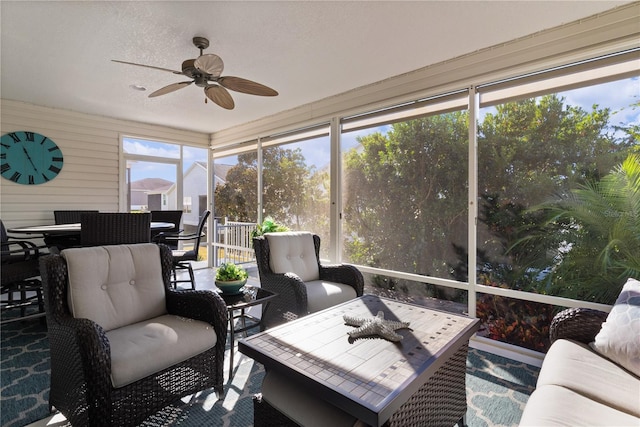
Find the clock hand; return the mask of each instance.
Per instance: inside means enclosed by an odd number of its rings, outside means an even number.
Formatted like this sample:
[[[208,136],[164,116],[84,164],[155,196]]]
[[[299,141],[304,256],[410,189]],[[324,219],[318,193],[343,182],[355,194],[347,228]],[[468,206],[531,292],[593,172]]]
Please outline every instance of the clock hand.
[[[28,152],[24,146],[22,148],[27,158],[31,164],[35,172],[39,172],[38,171],[33,161],[28,153]]]

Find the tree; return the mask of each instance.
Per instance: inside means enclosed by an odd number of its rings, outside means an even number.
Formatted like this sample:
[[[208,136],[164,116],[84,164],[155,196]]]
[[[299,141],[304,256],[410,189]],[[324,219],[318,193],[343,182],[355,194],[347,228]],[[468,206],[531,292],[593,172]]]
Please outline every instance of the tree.
[[[614,302],[627,278],[640,278],[640,154],[630,154],[627,159],[599,181],[592,180],[573,189],[569,194],[535,208],[547,214],[547,226],[543,233],[553,233],[564,237],[563,245],[542,248],[555,254],[556,262],[550,276],[550,286],[553,292],[564,296],[610,304]],[[541,238],[538,234],[529,239]]]
[[[288,149],[278,146],[263,149],[263,213],[294,229],[327,230],[328,236],[328,171],[316,171],[314,166],[308,166],[300,149]],[[257,154],[253,152],[238,156],[238,163],[228,171],[225,184],[216,186],[215,195],[216,216],[226,216],[239,221],[255,222],[257,215],[257,179],[258,173]]]
[[[468,140],[467,113],[453,112],[394,124],[386,135],[375,133],[359,138],[360,147],[347,153],[345,161],[345,198],[344,209],[347,235],[345,247],[349,259],[353,262],[402,271],[444,276],[448,276],[448,267],[444,261],[452,254],[451,240],[466,241],[467,229],[467,173],[466,164]]]
[[[484,281],[512,288],[548,292],[548,277],[538,275],[557,261],[551,252],[540,251],[540,247],[560,247],[564,238],[562,234],[548,232],[543,215],[530,209],[554,196],[561,197],[570,193],[571,189],[590,180],[598,180],[625,157],[632,145],[631,140],[615,136],[610,130],[610,110],[593,105],[591,112],[578,107],[565,105],[564,98],[553,95],[499,105],[494,113],[487,114],[479,127],[479,188],[482,199],[478,232],[480,274],[486,275]],[[526,238],[535,235],[537,239]]]
[[[467,280],[467,250],[467,116],[465,112],[453,112],[394,124],[386,134],[376,132],[358,139],[361,146],[345,155],[345,211],[348,236],[345,248],[350,261],[396,270]],[[479,127],[479,200],[478,251],[481,280],[512,288],[538,291],[547,285],[538,274],[555,261],[527,245],[519,246],[514,244],[529,234],[535,234],[544,227],[544,216],[529,209],[556,194],[569,194],[570,189],[591,179],[599,180],[634,147],[634,138],[622,138],[611,130],[609,109],[595,106],[589,111],[565,104],[565,99],[554,94],[500,105],[487,113]],[[548,233],[545,247],[558,247],[562,236]]]

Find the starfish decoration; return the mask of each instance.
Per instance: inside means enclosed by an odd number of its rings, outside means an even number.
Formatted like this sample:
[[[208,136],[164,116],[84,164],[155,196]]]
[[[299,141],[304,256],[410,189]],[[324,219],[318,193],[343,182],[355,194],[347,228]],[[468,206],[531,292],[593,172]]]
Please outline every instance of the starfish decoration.
[[[409,322],[405,322],[385,320],[383,311],[379,311],[375,317],[371,318],[360,318],[347,315],[343,315],[343,318],[346,324],[350,326],[356,326],[359,327],[348,333],[350,343],[357,338],[366,337],[377,335],[390,341],[397,342],[403,339],[403,336],[395,333],[395,330],[406,328],[409,328]]]

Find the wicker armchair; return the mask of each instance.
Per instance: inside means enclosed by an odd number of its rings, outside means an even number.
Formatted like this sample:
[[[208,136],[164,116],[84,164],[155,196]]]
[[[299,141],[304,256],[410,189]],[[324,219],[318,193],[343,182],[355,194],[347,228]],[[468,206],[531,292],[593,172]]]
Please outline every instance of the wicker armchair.
[[[262,323],[263,329],[286,322],[327,307],[326,303],[309,300],[325,296],[321,287],[336,286],[345,291],[336,301],[336,293],[332,297],[336,304],[358,296],[362,296],[364,289],[364,280],[360,271],[354,266],[345,264],[333,265],[322,265],[319,258],[320,248],[320,236],[310,233],[287,232],[283,233],[269,233],[252,239],[262,288],[275,292],[279,295],[267,306],[263,306]],[[317,276],[306,278],[297,271],[273,269],[272,249],[269,242],[277,236],[284,238],[300,236],[307,234],[312,241],[312,247],[307,249],[309,257],[304,258],[305,254],[301,252],[297,254],[291,253],[290,257],[306,260],[317,265]]]
[[[125,244],[146,243],[151,242],[151,231],[150,229],[151,217],[150,213],[91,213],[81,215],[81,246],[95,246]]]
[[[584,308],[571,308],[562,311],[555,315],[550,326],[550,341],[552,343],[559,339],[571,339],[586,344],[594,341],[595,337],[601,329],[608,315],[608,313],[597,310]]]
[[[153,413],[184,396],[213,387],[217,393],[223,393],[223,361],[227,332],[228,315],[225,303],[216,293],[207,291],[175,290],[170,286],[172,258],[170,249],[164,245],[140,244],[66,249],[61,253],[42,257],[40,264],[44,289],[51,359],[51,379],[49,405],[56,408],[75,426],[136,426]],[[126,322],[151,309],[159,315],[130,324]],[[166,366],[153,366],[173,359],[178,360]],[[101,325],[92,319],[97,317],[102,319]],[[79,300],[79,294],[84,293],[85,301]],[[181,354],[186,347],[191,355]],[[131,372],[132,366],[137,367],[137,372]]]

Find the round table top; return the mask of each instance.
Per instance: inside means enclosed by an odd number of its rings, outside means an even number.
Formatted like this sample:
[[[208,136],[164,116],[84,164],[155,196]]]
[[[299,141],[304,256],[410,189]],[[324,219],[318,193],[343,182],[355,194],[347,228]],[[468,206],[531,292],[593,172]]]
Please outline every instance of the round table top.
[[[42,225],[11,228],[7,230],[9,233],[20,234],[64,234],[77,232],[78,234],[81,230],[81,223],[71,223],[69,224]],[[174,229],[174,224],[167,222],[151,222],[150,229],[158,231]]]

